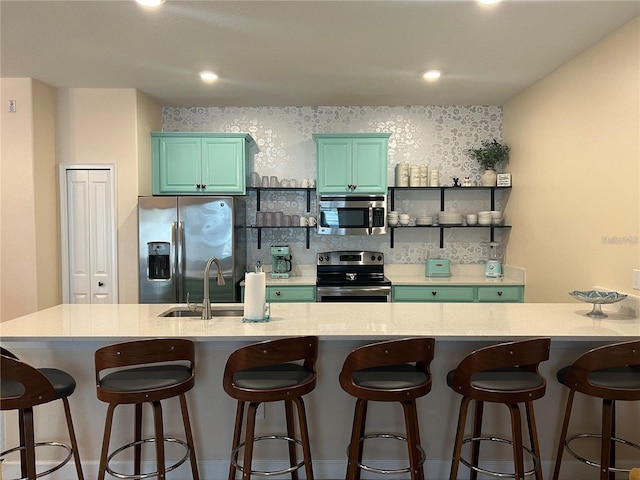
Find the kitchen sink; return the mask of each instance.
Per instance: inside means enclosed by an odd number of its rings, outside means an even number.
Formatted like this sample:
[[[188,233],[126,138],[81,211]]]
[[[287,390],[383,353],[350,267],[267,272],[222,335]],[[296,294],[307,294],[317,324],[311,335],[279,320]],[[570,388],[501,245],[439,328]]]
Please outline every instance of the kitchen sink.
[[[211,306],[212,317],[228,317],[235,316],[242,317],[244,313],[244,304],[240,304],[237,306]],[[202,309],[194,311],[185,307],[174,307],[163,312],[158,316],[163,317],[202,317]]]

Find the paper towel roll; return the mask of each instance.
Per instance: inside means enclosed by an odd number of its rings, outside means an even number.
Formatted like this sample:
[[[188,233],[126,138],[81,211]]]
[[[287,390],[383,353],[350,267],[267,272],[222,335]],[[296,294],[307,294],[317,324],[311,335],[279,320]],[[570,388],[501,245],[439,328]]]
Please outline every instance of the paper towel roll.
[[[245,275],[245,286],[244,309],[244,318],[252,320],[262,320],[264,316],[264,309],[266,298],[266,278],[264,272],[247,272]]]

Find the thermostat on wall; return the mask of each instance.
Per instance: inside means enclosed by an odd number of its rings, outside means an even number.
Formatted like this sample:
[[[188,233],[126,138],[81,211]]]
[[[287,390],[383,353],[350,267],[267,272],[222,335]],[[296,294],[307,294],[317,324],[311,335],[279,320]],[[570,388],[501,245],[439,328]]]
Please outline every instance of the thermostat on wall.
[[[511,185],[511,174],[509,173],[499,173],[501,174],[497,174],[497,186],[502,187],[510,187]]]

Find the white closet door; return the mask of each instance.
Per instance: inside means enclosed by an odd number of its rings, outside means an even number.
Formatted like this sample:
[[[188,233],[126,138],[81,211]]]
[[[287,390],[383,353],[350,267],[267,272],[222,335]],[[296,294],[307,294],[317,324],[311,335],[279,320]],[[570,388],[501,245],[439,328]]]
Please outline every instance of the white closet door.
[[[68,303],[117,303],[115,292],[116,280],[114,244],[115,240],[114,207],[112,171],[96,169],[66,169],[67,252],[68,276]]]

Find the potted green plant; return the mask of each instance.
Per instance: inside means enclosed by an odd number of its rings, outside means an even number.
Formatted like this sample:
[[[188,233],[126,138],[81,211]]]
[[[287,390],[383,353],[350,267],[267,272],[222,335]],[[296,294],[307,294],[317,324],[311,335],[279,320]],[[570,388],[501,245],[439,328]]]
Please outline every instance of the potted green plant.
[[[495,138],[491,140],[482,140],[480,148],[472,148],[467,151],[471,158],[475,159],[485,170],[481,177],[482,186],[496,186],[496,167],[508,162],[509,158],[510,147],[508,145],[498,142]]]

